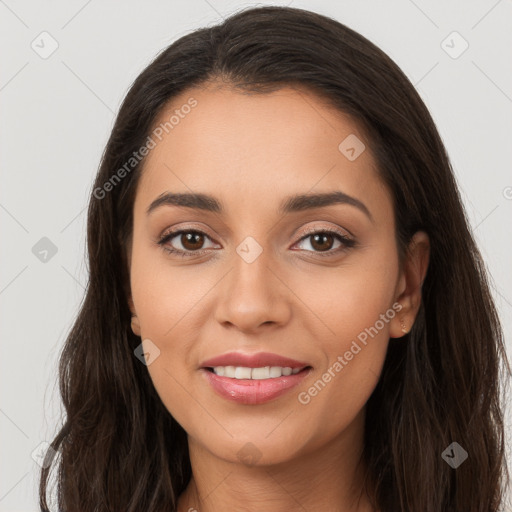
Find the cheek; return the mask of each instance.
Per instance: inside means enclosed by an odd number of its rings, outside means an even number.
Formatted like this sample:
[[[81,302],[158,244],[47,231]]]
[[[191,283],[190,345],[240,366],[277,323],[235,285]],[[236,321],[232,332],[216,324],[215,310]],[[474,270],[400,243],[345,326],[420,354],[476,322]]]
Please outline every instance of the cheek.
[[[322,439],[333,437],[350,425],[361,412],[378,383],[385,359],[389,341],[388,324],[379,316],[386,313],[386,307],[382,308],[377,300],[371,305],[365,302],[362,309],[338,310],[338,315],[331,318],[331,324],[337,335],[324,337],[318,341],[326,361],[315,372],[315,376],[299,392],[297,397],[304,429],[315,432],[315,438]],[[394,309],[385,318],[389,322]],[[318,418],[325,418],[319,423]]]
[[[173,266],[160,248],[144,247],[141,241],[138,246],[134,245],[130,274],[132,294],[141,326],[143,337],[172,341],[173,334],[183,328],[189,321],[189,315],[195,313],[199,304],[210,288],[214,284],[208,272],[201,272],[193,265]]]
[[[362,256],[359,260],[327,272],[323,269],[308,277],[296,280],[292,285],[298,296],[307,297],[306,303],[315,314],[315,318],[323,325],[317,328],[318,333],[323,335],[323,345],[331,356],[350,349],[350,342],[359,336],[364,342],[365,332],[378,322],[377,326],[379,339],[386,339],[389,331],[389,321],[395,314],[392,305],[397,276],[397,268],[394,264],[393,253],[386,257],[382,256],[381,262],[377,257],[372,261]],[[379,319],[387,313],[383,324]],[[313,324],[308,328],[313,331]]]
[[[193,265],[174,268],[156,250],[144,247],[140,244],[134,244],[130,273],[132,295],[141,327],[141,339],[152,341],[148,345],[158,355],[146,366],[156,391],[166,408],[180,424],[188,426],[191,395],[195,396],[189,384],[191,375],[198,363],[194,356],[194,342],[200,334],[197,327],[206,324],[206,312],[200,306],[215,282],[207,272],[199,273]]]
[[[322,365],[313,381],[303,389],[299,401],[312,416],[329,417],[330,421],[319,427],[323,429],[336,428],[352,419],[364,406],[379,380],[388,347],[390,322],[396,315],[396,310],[392,307],[398,267],[393,266],[394,259],[391,253],[388,258],[376,259],[372,264],[347,267],[338,272],[336,278],[317,281],[314,287],[310,287],[308,306],[319,316],[314,318],[317,333],[323,335],[315,339],[319,352],[323,353]],[[314,332],[315,328],[312,322],[307,329]],[[318,318],[324,326],[318,328]]]

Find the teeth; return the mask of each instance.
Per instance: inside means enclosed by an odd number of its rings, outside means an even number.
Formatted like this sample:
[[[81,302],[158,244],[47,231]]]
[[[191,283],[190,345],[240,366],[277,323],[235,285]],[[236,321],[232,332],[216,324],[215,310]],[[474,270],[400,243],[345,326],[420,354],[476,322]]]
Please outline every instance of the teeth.
[[[219,376],[223,376],[238,379],[244,379],[263,380],[271,378],[277,378],[283,376],[288,376],[292,374],[298,374],[301,368],[292,369],[291,367],[271,367],[269,366],[257,368],[226,366],[218,366],[213,368],[214,373]]]
[[[251,370],[250,368],[242,367],[236,367],[235,369],[235,373],[234,377],[237,379],[247,379],[251,378]]]

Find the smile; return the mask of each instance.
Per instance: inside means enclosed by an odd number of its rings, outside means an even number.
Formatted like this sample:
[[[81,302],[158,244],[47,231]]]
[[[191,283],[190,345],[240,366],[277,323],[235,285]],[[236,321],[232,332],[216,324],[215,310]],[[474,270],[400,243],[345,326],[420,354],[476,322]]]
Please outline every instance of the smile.
[[[221,376],[238,379],[242,379],[263,380],[271,378],[277,378],[283,376],[287,376],[299,373],[303,368],[297,368],[274,366],[267,366],[258,368],[227,366],[215,366],[217,367],[210,368],[216,375]]]
[[[256,368],[227,366],[225,367],[201,368],[201,373],[213,390],[221,397],[240,404],[251,405],[263,404],[279,397],[295,388],[312,370],[312,366],[307,366],[301,369],[297,368],[293,370],[289,367],[268,367]],[[224,371],[226,375],[219,375]],[[254,377],[252,372],[256,372]]]

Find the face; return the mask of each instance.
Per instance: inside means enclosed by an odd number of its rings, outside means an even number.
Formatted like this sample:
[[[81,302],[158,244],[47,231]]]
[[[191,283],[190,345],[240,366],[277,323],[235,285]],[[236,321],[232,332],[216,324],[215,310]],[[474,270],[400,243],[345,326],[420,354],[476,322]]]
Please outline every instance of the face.
[[[406,285],[399,269],[391,195],[379,178],[365,137],[351,120],[310,93],[287,87],[270,94],[252,95],[211,87],[185,91],[162,113],[154,127],[166,122],[178,110],[171,129],[158,131],[137,188],[130,259],[131,309],[135,316],[134,331],[140,335],[149,356],[147,369],[163,404],[196,443],[215,456],[236,462],[250,449],[260,464],[278,463],[318,450],[349,432],[353,425],[361,427],[365,404],[378,382],[390,337],[400,336],[398,300]],[[206,360],[234,352],[248,356],[264,352],[292,359],[308,367],[299,373],[249,382],[253,391],[240,390],[234,377],[217,377],[223,396],[212,383],[212,372],[202,367]],[[177,205],[167,194],[206,194],[215,200]],[[287,201],[291,196],[338,193],[339,202]],[[274,396],[271,389],[292,386]],[[268,366],[254,362],[246,367]]]

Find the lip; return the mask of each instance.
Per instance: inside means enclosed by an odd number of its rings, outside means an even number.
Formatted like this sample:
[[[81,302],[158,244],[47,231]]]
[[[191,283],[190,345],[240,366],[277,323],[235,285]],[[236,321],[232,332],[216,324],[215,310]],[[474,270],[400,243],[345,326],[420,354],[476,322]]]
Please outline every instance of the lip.
[[[201,368],[212,368],[216,366],[235,366],[242,367],[259,368],[267,366],[275,366],[297,368],[303,368],[310,365],[306,362],[301,362],[290,358],[267,352],[262,352],[254,354],[246,354],[238,352],[231,352],[206,360],[201,364]]]
[[[256,405],[271,401],[290,391],[300,383],[313,370],[311,366],[293,375],[260,380],[244,379],[238,379],[226,377],[222,377],[205,368],[199,369],[202,375],[212,387],[215,392],[222,397],[228,400],[247,405]]]

